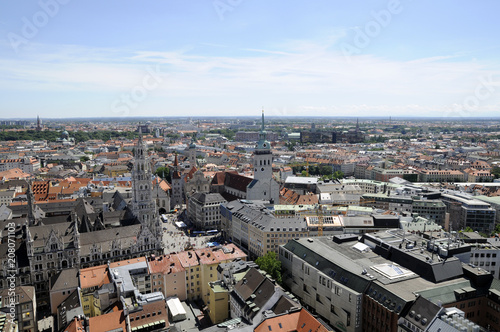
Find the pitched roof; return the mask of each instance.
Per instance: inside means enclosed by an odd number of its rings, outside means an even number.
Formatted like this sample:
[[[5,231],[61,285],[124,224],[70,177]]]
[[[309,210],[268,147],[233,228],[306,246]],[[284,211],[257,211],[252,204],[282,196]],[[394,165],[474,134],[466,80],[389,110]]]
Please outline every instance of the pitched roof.
[[[126,323],[124,314],[122,310],[118,310],[107,314],[93,317],[89,318],[89,331],[110,331],[114,330],[123,329],[120,331],[126,331]]]
[[[179,258],[174,254],[170,255],[165,255],[152,258],[148,259],[148,264],[149,270],[151,274],[166,273],[168,274],[181,272],[185,270],[181,263]]]
[[[60,271],[56,274],[51,277],[50,282],[50,291],[65,290],[69,288],[74,288],[78,287],[79,283],[78,273],[79,271],[76,267],[71,269],[64,269]]]
[[[239,281],[235,286],[235,290],[241,297],[245,302],[249,298],[266,278],[256,269],[252,267],[247,273],[244,278]]]
[[[256,332],[267,332],[271,331],[276,332],[304,332],[308,331],[315,332],[325,332],[330,331],[324,326],[305,309],[303,307],[301,310],[286,314],[265,319],[253,330]]]
[[[108,265],[100,265],[98,266],[81,269],[79,277],[80,281],[80,287],[83,289],[98,286],[99,287],[105,284],[110,283],[110,280],[108,272]]]

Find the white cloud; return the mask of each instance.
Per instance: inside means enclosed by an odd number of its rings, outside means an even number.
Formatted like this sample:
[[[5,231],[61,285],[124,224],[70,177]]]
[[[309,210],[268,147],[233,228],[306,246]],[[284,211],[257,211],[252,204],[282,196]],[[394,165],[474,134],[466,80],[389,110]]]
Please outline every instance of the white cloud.
[[[109,94],[111,100],[119,93],[128,91],[141,82],[149,66],[159,65],[163,82],[152,94],[160,100],[152,105],[176,101],[177,106],[182,99],[189,98],[189,110],[195,112],[197,103],[203,109],[234,114],[234,108],[253,110],[258,105],[267,104],[275,108],[277,113],[282,113],[284,108],[291,113],[314,111],[326,115],[350,114],[357,116],[380,114],[436,115],[436,110],[443,110],[453,104],[461,104],[464,98],[473,94],[480,78],[491,74],[496,78],[500,77],[500,72],[477,62],[461,61],[454,55],[445,55],[409,61],[396,61],[368,55],[355,56],[349,61],[339,52],[330,47],[342,36],[339,32],[324,43],[307,41],[287,42],[280,45],[280,49],[248,49],[244,56],[210,56],[198,54],[196,47],[166,52],[154,51],[137,51],[100,48],[86,48],[75,45],[61,45],[51,46],[34,44],[32,52],[24,53],[21,58],[4,59],[0,63],[0,86],[4,99],[8,97],[10,91],[32,92],[39,91],[58,93],[77,91],[83,95]],[[489,99],[482,100],[478,111],[496,108],[500,92],[497,79],[492,86],[497,87]],[[221,47],[223,53],[230,49]]]

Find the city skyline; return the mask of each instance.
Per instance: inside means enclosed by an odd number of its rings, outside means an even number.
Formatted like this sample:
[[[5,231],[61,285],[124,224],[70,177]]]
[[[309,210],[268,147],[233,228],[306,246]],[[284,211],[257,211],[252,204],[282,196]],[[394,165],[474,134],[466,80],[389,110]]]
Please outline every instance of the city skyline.
[[[0,31],[4,37],[0,43],[0,80],[3,118],[51,118],[112,117],[123,118],[148,117],[230,116],[256,114],[263,106],[268,116],[387,117],[484,118],[497,117],[500,101],[500,71],[497,55],[499,46],[494,33],[499,28],[494,16],[500,5],[492,0],[478,3],[444,1],[439,3],[407,1],[376,1],[362,7],[349,3],[320,1],[314,3],[213,0],[208,2],[196,1],[188,5],[180,1],[142,3],[110,1],[103,4],[96,1],[43,0],[31,3],[10,2],[0,15]]]

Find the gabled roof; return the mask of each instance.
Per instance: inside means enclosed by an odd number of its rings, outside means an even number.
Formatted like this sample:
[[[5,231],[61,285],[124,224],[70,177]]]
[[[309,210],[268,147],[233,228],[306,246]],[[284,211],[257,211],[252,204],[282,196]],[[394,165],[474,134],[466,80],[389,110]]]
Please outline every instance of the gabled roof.
[[[241,297],[245,301],[253,294],[260,285],[266,278],[255,268],[251,268],[247,273],[243,279],[238,282],[235,286],[235,290]]]
[[[240,175],[236,173],[230,172],[226,172],[225,176],[224,185],[227,187],[233,188],[239,191],[246,192],[247,188],[247,186],[251,183],[253,179],[245,176]]]
[[[89,330],[92,331],[115,331],[113,330],[119,331],[120,327],[124,331],[126,331],[126,323],[124,314],[123,310],[118,310],[107,314],[93,317],[89,318]]]
[[[79,286],[79,282],[78,273],[79,271],[76,267],[71,269],[64,269],[60,271],[56,274],[51,277],[50,282],[50,292],[54,291],[65,290],[69,288],[75,288]]]
[[[99,266],[91,267],[80,270],[80,276],[79,274],[80,283],[80,287],[83,289],[97,286],[98,287],[111,282],[110,281],[108,270],[108,265],[101,265]]]
[[[316,332],[326,332],[330,330],[324,326],[305,309],[303,307],[301,310],[265,319],[253,330],[256,332],[267,332],[271,331],[276,332],[309,332],[307,331]]]

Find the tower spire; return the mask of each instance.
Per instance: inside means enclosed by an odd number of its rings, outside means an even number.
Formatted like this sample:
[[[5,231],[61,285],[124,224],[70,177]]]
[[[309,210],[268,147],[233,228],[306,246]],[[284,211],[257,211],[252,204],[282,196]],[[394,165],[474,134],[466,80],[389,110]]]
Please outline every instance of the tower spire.
[[[142,126],[139,122],[138,130],[139,136],[139,143],[142,143]]]
[[[259,140],[257,145],[257,149],[269,149],[270,145],[266,140],[267,133],[266,133],[265,129],[264,114],[264,110],[262,110],[261,130],[260,131],[259,136]]]
[[[264,132],[265,131],[264,126],[264,109],[262,109],[262,119],[261,128],[261,132]]]

